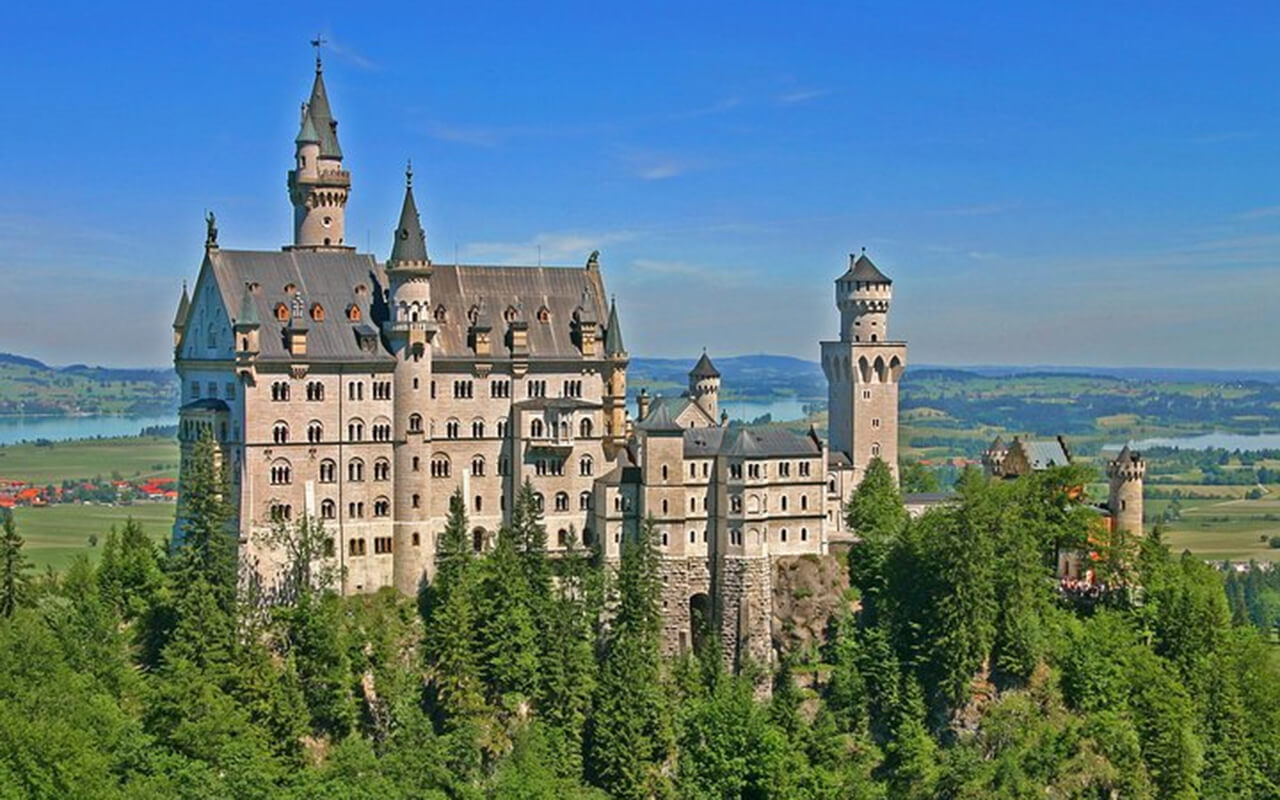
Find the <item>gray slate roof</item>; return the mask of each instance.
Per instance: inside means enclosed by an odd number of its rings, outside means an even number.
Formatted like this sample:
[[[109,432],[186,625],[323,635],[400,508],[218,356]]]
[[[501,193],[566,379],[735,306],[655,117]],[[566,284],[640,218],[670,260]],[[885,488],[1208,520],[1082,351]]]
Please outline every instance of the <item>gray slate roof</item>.
[[[660,403],[651,408],[645,418],[636,423],[636,428],[649,433],[679,432],[685,430],[676,422],[675,415],[672,414],[670,404],[666,403]]]
[[[812,438],[796,434],[780,428],[760,426],[745,426],[731,430],[726,437],[726,444],[721,451],[724,455],[748,458],[780,457],[791,456],[816,456],[821,454],[821,448]]]
[[[696,364],[689,374],[695,378],[718,378],[721,376],[718,370],[716,369],[705,351],[704,351]]]
[[[393,357],[380,345],[371,352],[360,346],[354,323],[346,315],[351,304],[359,308],[359,321],[377,326],[388,316],[384,292],[388,286],[384,269],[369,255],[349,251],[319,252],[302,250],[260,251],[213,249],[206,255],[226,307],[243,316],[245,284],[255,284],[252,309],[263,323],[260,360],[292,360],[281,337],[272,335],[271,329],[278,325],[280,330],[290,323],[276,321],[275,309],[279,302],[290,308],[293,298],[283,288],[292,283],[301,293],[308,311],[315,302],[325,309],[324,321],[308,320],[307,361],[385,361]],[[494,325],[495,357],[507,356],[503,311],[509,307],[524,308],[518,317],[528,323],[529,359],[582,360],[574,335],[573,316],[584,300],[595,305],[594,314],[603,315],[604,286],[600,271],[574,267],[533,267],[436,265],[431,279],[433,303],[446,309],[446,320],[438,325],[436,356],[443,359],[475,359],[468,335],[471,324],[466,314],[473,305],[483,305]],[[540,322],[535,313],[543,305],[549,310],[548,322]],[[356,294],[358,285],[366,291]]]
[[[308,105],[308,115],[312,120],[319,139],[321,157],[341,160],[343,155],[336,135],[337,121],[333,118],[323,79],[323,74],[318,62],[311,95]]]
[[[1028,463],[1033,470],[1040,470],[1058,466],[1067,466],[1070,462],[1068,455],[1060,442],[1056,440],[1019,440],[1015,443],[1021,445],[1027,458]]]
[[[604,347],[606,355],[620,355],[626,352],[623,342],[621,328],[618,318],[615,301],[611,301],[608,320],[605,334]]]
[[[187,287],[184,281],[180,299],[173,323],[173,327],[180,329],[185,325],[190,308],[190,302]]]
[[[718,454],[722,447],[727,429],[722,427],[697,427],[684,430],[684,454],[685,458],[712,457]]]
[[[388,262],[390,266],[405,262],[424,262],[428,259],[425,238],[425,233],[422,228],[413,193],[411,181],[412,175],[411,171],[407,171],[405,192],[401,212]]]
[[[891,279],[884,275],[868,257],[864,252],[858,255],[850,254],[850,266],[847,272],[842,276],[842,280],[851,280],[860,282],[892,284]]]

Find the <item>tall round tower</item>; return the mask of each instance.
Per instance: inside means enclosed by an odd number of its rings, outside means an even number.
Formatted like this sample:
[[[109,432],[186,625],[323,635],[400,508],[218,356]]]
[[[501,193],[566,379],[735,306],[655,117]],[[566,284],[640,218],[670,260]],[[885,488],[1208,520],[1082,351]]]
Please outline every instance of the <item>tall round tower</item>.
[[[345,242],[345,211],[350,189],[350,173],[342,168],[342,153],[337,136],[337,121],[333,118],[324,84],[321,61],[317,56],[315,77],[310,100],[303,106],[300,132],[295,140],[295,168],[288,172],[288,187],[294,210],[294,239],[291,249],[333,250],[352,250]]]
[[[1114,521],[1114,530],[1123,530],[1139,535],[1143,535],[1143,487],[1146,465],[1139,452],[1133,451],[1126,445],[1114,459],[1107,464],[1107,473],[1109,480],[1109,497],[1108,506]]]
[[[423,412],[427,408],[432,374],[432,342],[437,327],[429,311],[432,268],[412,191],[412,171],[407,169],[405,197],[391,252],[385,267],[390,288],[389,315],[382,328],[396,358],[394,378],[394,487],[393,581],[399,592],[415,596],[422,582],[433,574],[435,549],[434,532],[430,530],[431,484],[425,471],[431,453],[431,428]]]
[[[694,401],[710,418],[714,423],[719,417],[718,395],[720,387],[721,375],[715,367],[704,350],[702,356],[688,375],[688,397]]]
[[[847,342],[882,342],[888,339],[888,314],[892,298],[892,282],[868,258],[864,250],[859,256],[850,255],[850,268],[836,283],[836,303],[841,315],[841,338]]]

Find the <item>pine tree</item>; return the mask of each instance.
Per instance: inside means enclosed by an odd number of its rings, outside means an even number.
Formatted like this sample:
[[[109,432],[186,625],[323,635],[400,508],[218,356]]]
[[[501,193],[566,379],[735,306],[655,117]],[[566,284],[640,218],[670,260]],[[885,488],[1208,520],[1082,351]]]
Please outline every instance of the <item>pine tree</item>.
[[[861,670],[861,650],[858,640],[857,621],[852,612],[846,610],[833,621],[833,633],[828,652],[827,659],[832,668],[826,691],[826,705],[833,716],[838,728],[845,733],[862,734],[868,730],[868,686]]]
[[[857,534],[858,540],[849,551],[850,581],[861,590],[866,624],[874,624],[887,586],[886,564],[894,542],[908,519],[893,475],[887,463],[878,458],[873,458],[867,467],[862,480],[845,509],[846,522],[849,528]]]
[[[624,540],[617,580],[617,609],[603,643],[593,715],[588,730],[588,772],[593,782],[615,797],[632,800],[650,797],[659,781],[658,767],[667,757],[671,736],[661,688],[657,556],[653,541],[653,521],[647,520],[636,538]]]
[[[491,702],[498,706],[512,707],[532,698],[538,683],[539,647],[532,596],[517,540],[518,532],[504,525],[500,530],[496,547],[480,565],[480,578],[478,586],[479,637],[485,681]]]
[[[30,563],[22,551],[24,542],[18,532],[12,515],[7,515],[3,521],[0,539],[0,616],[9,617],[26,601],[30,588],[30,579],[28,574]]]
[[[216,594],[219,606],[229,615],[235,612],[237,567],[236,539],[230,527],[234,512],[229,503],[230,487],[225,465],[221,464],[217,445],[209,431],[205,431],[194,445],[188,458],[184,459],[180,487],[179,520],[180,541],[175,565],[181,576],[178,580],[179,587],[200,577]]]
[[[426,647],[430,669],[429,681],[437,723],[445,730],[456,731],[473,725],[484,710],[483,688],[481,680],[481,661],[478,651],[478,619],[476,605],[478,571],[468,534],[465,501],[459,488],[451,498],[449,519],[437,546],[437,571],[428,593],[430,601],[426,623]]]

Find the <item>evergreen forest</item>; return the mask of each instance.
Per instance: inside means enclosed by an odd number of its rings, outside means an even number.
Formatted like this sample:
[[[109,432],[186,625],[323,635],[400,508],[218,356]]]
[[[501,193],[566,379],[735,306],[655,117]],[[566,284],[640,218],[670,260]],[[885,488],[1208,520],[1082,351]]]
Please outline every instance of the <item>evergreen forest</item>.
[[[1220,571],[1191,557],[1169,555],[1157,529],[1141,540],[1097,539],[1097,518],[1073,491],[1092,477],[1072,466],[998,484],[970,470],[958,478],[956,502],[909,520],[887,465],[875,461],[846,511],[861,539],[848,554],[849,596],[815,652],[783,653],[774,665],[742,664],[728,671],[713,636],[679,659],[662,655],[659,556],[646,526],[624,549],[617,569],[603,569],[587,547],[549,559],[545,532],[527,486],[491,550],[474,553],[460,496],[440,541],[434,582],[413,599],[390,592],[340,598],[323,526],[307,518],[277,527],[271,542],[288,553],[288,603],[265,603],[241,585],[212,441],[199,442],[184,478],[182,546],[166,553],[131,523],[108,534],[98,564],[81,559],[63,573],[36,575],[24,560],[21,533],[9,518],[0,537],[0,800],[23,798],[570,798],[1252,798],[1280,795],[1280,670],[1271,639],[1280,584],[1233,579],[1230,596]],[[1107,590],[1064,595],[1053,575],[1058,551],[1089,547]]]

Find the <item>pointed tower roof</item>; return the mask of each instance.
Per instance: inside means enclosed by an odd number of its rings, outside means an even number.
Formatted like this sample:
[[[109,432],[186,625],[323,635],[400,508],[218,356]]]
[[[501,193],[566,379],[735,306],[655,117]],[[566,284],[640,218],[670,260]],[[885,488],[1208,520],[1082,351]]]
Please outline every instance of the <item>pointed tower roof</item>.
[[[715,367],[704,350],[699,360],[689,374],[692,378],[719,378],[721,375]]]
[[[606,326],[604,346],[605,354],[609,356],[622,355],[626,353],[622,337],[622,333],[616,308],[616,299],[611,299],[609,318]]]
[[[1117,462],[1122,463],[1133,460],[1133,455],[1128,444],[1126,443],[1116,457]]]
[[[256,326],[260,325],[260,319],[257,310],[257,305],[248,284],[246,283],[243,290],[238,314],[234,323],[238,327]]]
[[[304,107],[301,128],[299,133],[295,139],[295,144],[300,144],[309,143],[320,144],[321,140],[318,134],[311,115],[309,107]]]
[[[308,103],[308,115],[312,120],[320,145],[320,154],[322,158],[342,159],[342,153],[336,134],[337,123],[332,114],[323,78],[322,65],[317,57],[315,77],[310,99]]]
[[[867,283],[876,283],[891,284],[892,280],[883,274],[869,258],[864,250],[859,254],[850,254],[850,265],[848,271],[842,276],[842,280],[852,280]]]
[[[410,164],[406,169],[406,188],[399,221],[395,234],[394,242],[388,261],[388,265],[412,262],[427,262],[428,258],[425,239],[412,189],[412,169]]]
[[[184,280],[180,299],[173,323],[175,329],[184,327],[190,310],[190,303],[187,286]]]

